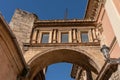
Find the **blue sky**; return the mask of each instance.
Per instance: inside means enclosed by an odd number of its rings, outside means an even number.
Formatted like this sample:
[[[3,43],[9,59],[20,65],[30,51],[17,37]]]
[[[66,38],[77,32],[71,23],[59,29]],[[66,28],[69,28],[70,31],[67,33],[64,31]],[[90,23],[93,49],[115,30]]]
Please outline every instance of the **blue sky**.
[[[29,12],[34,13],[37,15],[38,15],[39,19],[43,20],[54,19],[64,19],[64,14],[65,16],[66,9],[68,9],[68,19],[74,19],[74,18],[78,19],[82,19],[84,17],[84,13],[86,8],[87,0],[0,0],[0,11],[4,17],[7,22],[9,23],[9,20],[10,22],[12,16],[14,13],[15,9],[19,8],[23,10],[25,10]],[[47,72],[46,79],[47,80],[74,80],[70,78],[70,73],[72,65],[67,63],[58,63],[56,64],[50,65]]]
[[[70,75],[71,73],[72,68],[72,64],[68,63],[55,63],[57,64],[53,64],[49,66],[46,74],[46,80],[75,80],[73,79],[72,79]],[[51,73],[52,73],[52,74],[51,75]]]
[[[85,7],[87,0],[0,0],[0,10],[7,21],[11,21],[10,20],[16,8],[19,8],[27,11],[30,12],[37,14],[39,17],[39,19],[63,19],[64,17],[64,15],[67,7],[68,11],[68,17],[69,19],[76,18],[83,18],[85,10]]]

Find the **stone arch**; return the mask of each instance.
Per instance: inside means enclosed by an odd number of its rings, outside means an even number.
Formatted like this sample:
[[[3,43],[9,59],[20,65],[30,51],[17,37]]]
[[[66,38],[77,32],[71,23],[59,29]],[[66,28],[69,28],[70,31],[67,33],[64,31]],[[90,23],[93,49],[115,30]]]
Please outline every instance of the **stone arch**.
[[[30,77],[30,80],[32,80],[38,72],[44,68],[45,67],[51,64],[57,63],[60,62],[66,62],[76,64],[81,66],[85,68],[86,69],[88,68],[95,73],[96,73],[97,75],[100,70],[100,68],[98,62],[95,62],[98,60],[95,60],[95,58],[85,51],[83,50],[71,49],[59,48],[55,48],[44,52],[42,52],[38,54],[33,57],[32,58],[32,59],[28,61],[28,65],[29,65],[31,69],[29,77]]]

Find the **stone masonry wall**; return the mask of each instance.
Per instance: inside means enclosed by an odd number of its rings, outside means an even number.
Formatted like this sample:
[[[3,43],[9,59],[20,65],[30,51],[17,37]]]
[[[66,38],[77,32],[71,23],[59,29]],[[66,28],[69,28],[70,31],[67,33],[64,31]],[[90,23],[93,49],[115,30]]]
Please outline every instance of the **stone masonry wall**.
[[[31,65],[30,64],[32,59],[38,56],[39,55],[43,55],[47,53],[48,52],[61,49],[65,49],[81,52],[87,52],[84,54],[88,56],[93,60],[94,60],[97,65],[98,68],[96,69],[100,70],[104,63],[104,60],[102,55],[100,51],[100,47],[98,46],[69,46],[65,45],[67,46],[54,46],[44,47],[46,46],[40,47],[34,47],[30,46],[32,47],[27,47],[27,48],[24,55],[25,59],[27,63],[31,68],[32,69]],[[44,57],[44,61],[41,62],[45,63],[43,62],[46,61],[48,59],[50,60],[48,62],[44,62],[46,63],[44,64],[49,64],[49,62],[52,62],[54,60],[55,62],[56,58],[54,59],[52,58],[54,57],[48,58],[50,56],[46,56],[48,57]],[[59,57],[59,58],[56,59],[60,59],[64,56],[63,55],[59,55],[60,54],[62,53],[60,52],[56,52],[57,55],[58,53]],[[95,66],[93,62],[91,60],[89,63],[94,66]],[[66,56],[68,57],[64,57],[69,60],[69,57],[71,57],[71,55]],[[95,73],[94,76],[92,73],[92,77],[93,75],[95,79],[96,77]],[[38,64],[36,65],[40,64],[37,62],[33,62],[36,63]],[[39,67],[43,66],[44,65],[39,65]],[[73,60],[78,59],[77,57]],[[56,55],[51,55],[54,56]]]
[[[118,67],[117,71],[115,71],[112,75],[109,80],[120,80],[120,65],[118,65]]]
[[[10,23],[11,24],[9,24],[12,30],[15,35],[20,46],[22,49],[23,43],[29,43],[30,39],[30,37],[33,25],[34,22],[37,18],[37,16],[28,12],[20,10],[21,9],[17,9],[14,14]]]
[[[55,47],[51,46],[52,47],[28,47],[28,49],[25,53],[24,56],[27,63],[34,57],[39,54],[44,54],[42,53],[47,52],[58,49],[69,49],[79,51],[83,50],[81,51],[85,51],[90,54],[86,54],[84,55],[90,56],[93,60],[97,60],[94,62],[99,63],[98,66],[99,64],[99,68],[101,68],[104,62],[103,60],[103,56],[101,54],[99,45],[98,47],[96,46],[75,46],[77,47],[73,46],[59,46]]]

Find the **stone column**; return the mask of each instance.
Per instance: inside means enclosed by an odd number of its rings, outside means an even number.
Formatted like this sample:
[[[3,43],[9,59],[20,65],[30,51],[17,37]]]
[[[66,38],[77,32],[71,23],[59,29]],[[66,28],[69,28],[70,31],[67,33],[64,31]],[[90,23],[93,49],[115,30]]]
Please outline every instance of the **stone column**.
[[[86,70],[86,76],[87,80],[93,80],[91,70]]]
[[[75,80],[79,80],[81,76],[82,68],[83,67],[78,67],[78,69],[76,75]]]
[[[72,43],[72,38],[73,34],[72,36],[72,30],[70,30],[69,33],[69,43]]]
[[[37,38],[38,30],[34,30],[32,36],[32,41],[30,42],[34,43],[37,43]]]
[[[37,43],[41,43],[42,33],[39,29],[38,33],[36,41],[37,39]]]
[[[89,42],[93,42],[92,32],[91,28],[88,32]]]
[[[93,41],[96,42],[97,38],[95,31],[95,27],[94,29],[92,29]]]
[[[53,32],[53,38],[52,43],[57,43],[57,29],[54,29]]]
[[[71,30],[73,31],[73,43],[77,43],[77,38],[76,29]]]

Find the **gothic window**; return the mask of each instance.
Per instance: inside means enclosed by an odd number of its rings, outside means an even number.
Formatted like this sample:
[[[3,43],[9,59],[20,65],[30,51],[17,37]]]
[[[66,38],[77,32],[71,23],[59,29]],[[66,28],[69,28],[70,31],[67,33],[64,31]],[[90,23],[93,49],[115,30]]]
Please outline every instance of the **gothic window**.
[[[48,43],[49,41],[49,33],[44,33],[42,34],[42,38],[41,42],[44,43]]]
[[[89,32],[81,32],[81,41],[84,42],[82,43],[89,42],[88,33]]]
[[[65,33],[61,33],[61,42],[64,43],[68,43],[69,42],[68,39],[69,41],[68,37],[69,39],[68,34],[67,32]]]

